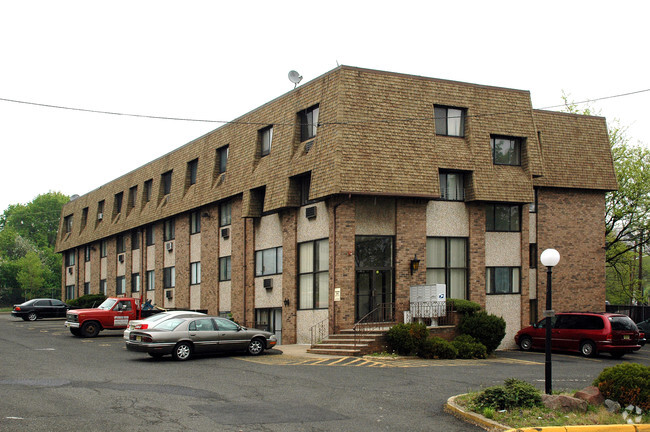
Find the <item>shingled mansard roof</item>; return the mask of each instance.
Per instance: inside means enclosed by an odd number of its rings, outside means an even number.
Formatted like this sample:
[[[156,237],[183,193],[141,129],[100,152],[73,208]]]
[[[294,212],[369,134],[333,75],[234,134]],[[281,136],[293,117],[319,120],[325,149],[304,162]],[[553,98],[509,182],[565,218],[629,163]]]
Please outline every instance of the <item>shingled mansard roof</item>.
[[[66,204],[63,209],[56,251],[62,251],[237,195],[242,195],[244,216],[257,216],[262,209],[255,205],[255,192],[265,188],[263,212],[299,206],[296,176],[311,172],[310,198],[315,199],[338,194],[354,194],[440,198],[438,170],[459,170],[467,172],[466,201],[533,202],[533,186],[589,189],[607,191],[617,187],[604,118],[533,110],[529,92],[344,66],[340,66],[191,142]],[[490,135],[525,137],[521,166],[493,165],[490,143]],[[439,136],[435,135],[433,105],[466,108],[465,137]],[[299,111],[319,105],[319,124],[316,138],[308,152],[300,141]],[[258,131],[271,124],[273,128],[272,150],[268,156],[260,157]],[[217,149],[227,145],[229,149],[227,173],[218,175]],[[171,194],[164,196],[161,191],[161,174],[173,169]],[[187,163],[198,158],[197,184],[188,185]],[[152,200],[146,203],[142,198],[144,181],[152,179]],[[118,215],[113,208],[115,195],[123,191],[123,210]],[[63,218],[73,215],[72,233],[63,233]],[[128,206],[129,188],[137,186],[136,207]],[[97,222],[98,203],[105,200],[103,221]],[[87,208],[86,226],[82,228],[83,208]]]

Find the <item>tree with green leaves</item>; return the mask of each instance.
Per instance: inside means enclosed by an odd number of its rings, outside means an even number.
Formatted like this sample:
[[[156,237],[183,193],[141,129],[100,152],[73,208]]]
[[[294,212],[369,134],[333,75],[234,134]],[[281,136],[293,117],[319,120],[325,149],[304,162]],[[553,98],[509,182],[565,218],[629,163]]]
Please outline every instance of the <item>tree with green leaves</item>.
[[[617,119],[608,124],[608,131],[618,185],[618,190],[607,193],[606,198],[605,231],[606,235],[607,299],[613,303],[648,302],[648,293],[642,289],[642,281],[638,276],[638,260],[639,252],[647,251],[650,239],[650,150],[640,144],[632,144],[627,134],[627,128],[621,126]],[[575,103],[569,101],[568,95],[563,94],[566,111],[586,115],[600,115],[589,107],[580,110]]]

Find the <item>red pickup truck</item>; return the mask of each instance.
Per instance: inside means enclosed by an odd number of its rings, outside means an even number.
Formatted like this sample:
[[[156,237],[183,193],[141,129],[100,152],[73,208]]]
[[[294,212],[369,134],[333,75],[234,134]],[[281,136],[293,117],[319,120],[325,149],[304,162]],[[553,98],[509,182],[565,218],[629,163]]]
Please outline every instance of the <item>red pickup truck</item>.
[[[148,310],[142,310],[140,303],[140,299],[132,298],[117,298],[109,297],[100,305],[96,308],[86,309],[74,309],[67,312],[65,325],[73,335],[90,338],[91,337],[96,337],[100,331],[107,329],[125,329],[130,320],[138,320],[161,311],[156,309]]]

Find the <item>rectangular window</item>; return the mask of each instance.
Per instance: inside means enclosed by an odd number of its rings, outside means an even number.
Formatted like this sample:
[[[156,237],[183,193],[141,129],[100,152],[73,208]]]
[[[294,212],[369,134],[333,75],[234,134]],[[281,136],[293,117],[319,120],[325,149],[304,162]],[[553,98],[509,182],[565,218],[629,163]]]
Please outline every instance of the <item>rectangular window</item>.
[[[86,245],[84,248],[84,260],[85,262],[89,262],[91,257],[91,247],[90,245]]]
[[[328,307],[329,289],[329,239],[321,239],[323,240],[312,241],[299,244],[299,261],[298,265],[299,271],[299,309],[315,309]]]
[[[434,106],[435,126],[436,135],[442,135],[464,137],[465,109],[441,106]]]
[[[171,266],[173,267],[167,267],[163,268],[163,287],[166,288],[171,288],[175,287],[175,267]]]
[[[255,256],[255,277],[264,276],[282,273],[282,247],[277,247],[263,250],[256,251]]]
[[[105,240],[101,240],[100,243],[100,257],[102,258],[107,256],[107,241]]]
[[[220,204],[220,227],[222,227],[227,226],[231,224],[231,203],[232,202],[228,201]]]
[[[150,225],[146,227],[146,246],[151,246],[155,244],[155,235],[154,226]]]
[[[194,160],[188,162],[187,165],[187,179],[188,183],[186,184],[191,185],[196,184],[197,180],[198,164],[198,159],[194,159]]]
[[[301,142],[312,139],[316,136],[317,132],[319,113],[319,105],[314,106],[300,112],[299,115],[300,128],[301,138]]]
[[[141,286],[141,284],[140,273],[132,273],[131,278],[131,291],[134,292],[140,292]]]
[[[486,292],[489,294],[516,294],[520,292],[520,267],[486,267]]]
[[[455,201],[464,201],[464,173],[450,173],[440,173],[439,177],[440,181],[440,190],[442,200]]]
[[[82,209],[81,226],[82,231],[85,227],[86,227],[88,218],[89,209],[90,208],[86,207]]]
[[[227,256],[219,258],[219,281],[231,281],[231,256]]]
[[[201,215],[200,211],[195,211],[190,214],[190,234],[196,234],[201,232]]]
[[[217,154],[217,159],[216,164],[217,170],[217,174],[220,174],[226,172],[228,158],[229,152],[229,146],[225,146],[216,150]]]
[[[164,222],[164,241],[170,241],[175,239],[175,219],[171,218],[170,219],[166,219]]]
[[[114,195],[114,213],[115,215],[120,214],[122,210],[123,192],[120,192]]]
[[[302,206],[310,204],[316,201],[309,199],[311,180],[311,173],[309,173],[304,175],[299,178],[300,186],[300,205]]]
[[[201,283],[201,263],[199,262],[195,262],[190,264],[190,284],[192,285],[196,285]]]
[[[125,236],[123,235],[117,235],[116,238],[116,253],[119,254],[124,253],[126,249],[126,243]]]
[[[529,246],[529,267],[535,269],[533,268],[537,268],[537,244],[535,243],[530,243]]]
[[[133,186],[129,189],[129,193],[128,204],[129,210],[133,209],[136,205],[137,195],[137,186]]]
[[[75,298],[75,285],[70,285],[66,286],[66,300],[70,300]]]
[[[65,263],[66,267],[74,266],[75,264],[75,252],[74,250],[70,250],[65,253]]]
[[[84,295],[89,295],[90,293],[90,282],[85,282],[84,285]]]
[[[140,249],[140,242],[141,232],[138,230],[133,230],[131,233],[131,248],[132,250],[136,250]]]
[[[467,295],[468,271],[468,254],[467,249],[468,239],[461,237],[428,237],[426,245],[426,284],[446,284],[448,298],[466,299]]]
[[[69,215],[64,217],[64,227],[65,233],[69,233],[72,231],[73,215]]]
[[[265,156],[270,154],[272,144],[273,132],[273,127],[269,126],[259,131],[259,135],[261,150],[261,156]]]
[[[97,217],[98,221],[99,221],[103,220],[104,212],[104,206],[105,202],[106,201],[102,200],[98,202],[97,213]]]
[[[125,280],[125,276],[117,276],[116,279],[116,294],[118,295],[125,294],[126,290]]]
[[[154,180],[150,179],[144,182],[144,187],[143,198],[144,202],[148,202],[151,200],[152,190],[152,185],[153,181]]]
[[[99,289],[99,293],[105,295],[107,295],[107,286],[106,279],[102,279],[100,280]]]
[[[149,291],[154,291],[155,289],[155,272],[154,270],[150,270],[146,272],[146,290]]]
[[[161,183],[163,195],[167,195],[170,194],[171,190],[172,182],[172,170],[166,172],[161,175]]]
[[[519,205],[511,205],[503,204],[501,205],[491,204],[486,206],[486,231],[507,232],[519,232],[521,229],[520,218],[521,208]]]
[[[496,165],[512,165],[517,166],[521,165],[521,156],[522,138],[499,136],[491,136],[491,146],[493,157],[493,163]]]

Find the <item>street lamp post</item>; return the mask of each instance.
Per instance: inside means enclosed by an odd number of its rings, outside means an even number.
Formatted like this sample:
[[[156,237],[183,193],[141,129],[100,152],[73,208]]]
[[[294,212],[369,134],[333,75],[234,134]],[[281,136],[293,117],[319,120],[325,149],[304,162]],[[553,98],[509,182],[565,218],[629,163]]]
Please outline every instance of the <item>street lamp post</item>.
[[[560,255],[558,251],[554,249],[547,249],[542,252],[540,258],[541,264],[547,267],[546,305],[546,309],[543,313],[546,318],[545,327],[545,390],[546,394],[552,394],[552,374],[551,351],[551,325],[554,312],[552,309],[552,273],[553,267],[559,263],[560,259]]]

